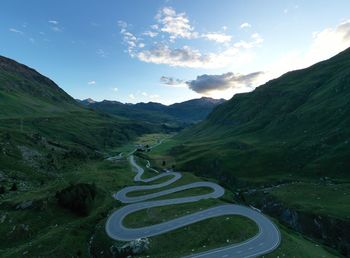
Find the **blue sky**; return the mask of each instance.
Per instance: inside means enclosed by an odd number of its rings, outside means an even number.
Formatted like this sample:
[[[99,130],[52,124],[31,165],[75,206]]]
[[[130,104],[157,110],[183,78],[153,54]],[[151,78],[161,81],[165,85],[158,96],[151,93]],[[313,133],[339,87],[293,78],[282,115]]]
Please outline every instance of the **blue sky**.
[[[278,1],[190,0],[119,0],[84,0],[66,1],[38,0],[34,1],[18,0],[2,0],[0,11],[0,54],[30,66],[52,79],[73,97],[82,99],[90,97],[97,100],[109,99],[125,102],[155,101],[168,104],[202,96],[231,98],[233,94],[252,90],[257,86],[290,70],[301,68],[330,57],[350,46],[350,1],[342,0],[333,1],[319,0]]]

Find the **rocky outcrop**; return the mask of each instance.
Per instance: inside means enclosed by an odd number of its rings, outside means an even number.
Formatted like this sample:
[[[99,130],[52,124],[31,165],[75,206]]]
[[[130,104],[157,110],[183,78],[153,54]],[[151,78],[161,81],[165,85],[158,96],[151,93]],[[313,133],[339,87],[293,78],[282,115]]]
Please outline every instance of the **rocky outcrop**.
[[[139,239],[133,240],[121,246],[116,245],[111,246],[110,250],[114,258],[127,257],[133,255],[138,255],[142,254],[148,250],[149,248],[150,243],[148,239],[146,238],[143,238]]]
[[[311,213],[286,206],[282,203],[270,196],[260,196],[260,198],[254,198],[254,206],[262,210],[262,212],[276,218],[285,225],[311,238],[339,251],[344,256],[350,257],[350,222],[349,220]]]
[[[32,200],[28,200],[28,201],[23,202],[17,205],[16,208],[16,209],[20,209],[25,210],[23,209],[31,208],[33,204],[33,201]]]

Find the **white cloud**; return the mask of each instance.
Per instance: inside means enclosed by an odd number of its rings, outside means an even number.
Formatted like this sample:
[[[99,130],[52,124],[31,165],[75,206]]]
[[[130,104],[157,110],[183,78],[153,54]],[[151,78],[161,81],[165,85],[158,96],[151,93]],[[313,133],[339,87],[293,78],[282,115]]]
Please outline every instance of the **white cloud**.
[[[96,52],[97,55],[104,58],[105,57],[107,57],[107,53],[102,49],[98,49]]]
[[[190,67],[194,68],[208,65],[210,61],[210,57],[202,54],[197,50],[187,46],[180,48],[173,49],[166,45],[162,44],[158,44],[158,45],[148,50],[140,51],[137,55],[138,59],[145,62],[149,63],[162,64],[166,64],[172,66]]]
[[[208,40],[214,41],[220,43],[227,43],[231,41],[232,37],[233,36],[222,33],[218,33],[212,32],[210,33],[202,34],[202,37],[207,39]]]
[[[277,77],[289,71],[299,69],[305,68],[320,61],[325,60],[350,47],[350,20],[343,22],[332,28],[326,28],[319,32],[314,32],[312,35],[312,42],[310,46],[306,51],[292,50],[286,53],[276,61],[269,65],[264,70],[266,71],[264,80],[260,81],[263,83],[269,80]]]
[[[156,20],[157,19],[159,23],[159,27],[160,31],[165,32],[169,34],[171,40],[175,40],[177,38],[184,38],[189,39],[198,37],[198,33],[195,32],[193,27],[190,24],[190,22],[188,18],[185,13],[176,13],[176,11],[171,7],[165,7],[160,10],[156,16]]]
[[[242,29],[247,28],[251,28],[252,26],[252,25],[246,22],[245,22],[241,24],[240,27]]]
[[[94,27],[98,27],[101,25],[97,23],[92,21],[91,23],[90,21],[90,25]]]
[[[155,94],[151,95],[149,95],[149,98],[152,99],[158,99],[161,97],[159,95]]]
[[[244,41],[241,41],[227,47],[223,50],[218,52],[212,52],[204,53],[196,49],[189,46],[184,46],[180,48],[171,48],[170,46],[163,44],[159,44],[150,49],[145,49],[138,52],[135,56],[140,60],[148,63],[163,64],[179,67],[198,68],[203,68],[212,69],[225,67],[236,60],[242,60],[245,55],[245,51],[261,44],[263,41],[262,37],[258,34],[252,34],[252,40],[248,42]]]
[[[9,31],[15,33],[23,35],[25,33],[22,31],[18,30],[14,28],[10,28]]]
[[[159,29],[159,25],[158,24],[155,24],[150,26],[152,28],[150,29],[157,30]]]
[[[242,41],[232,42],[232,36],[224,32],[212,32],[200,33],[194,29],[185,13],[178,13],[171,7],[164,7],[158,11],[156,16],[157,24],[151,25],[150,29],[141,34],[150,37],[145,39],[137,36],[130,32],[130,27],[126,22],[122,21],[118,22],[123,39],[123,41],[127,47],[127,53],[132,57],[144,62],[158,64],[163,64],[176,67],[201,68],[211,69],[222,68],[233,63],[240,64],[246,64],[253,56],[251,49],[261,44],[263,41],[262,37],[256,33],[252,35],[250,40]],[[207,40],[222,44],[216,51],[206,51],[202,48],[197,48],[192,46],[192,40]],[[179,38],[190,41],[188,44],[174,46],[174,41]],[[227,26],[223,26],[222,30],[227,30]]]
[[[146,32],[142,33],[142,35],[148,36],[152,38],[156,37],[158,34],[158,32],[150,31],[144,31]]]
[[[120,33],[122,34],[124,43],[127,45],[127,52],[128,52],[130,56],[134,57],[135,53],[135,51],[134,51],[137,47],[137,42],[141,39],[139,39],[133,34],[126,29],[128,29],[128,25],[126,22],[122,21],[118,21],[118,25],[120,28]]]
[[[135,98],[134,94],[129,94],[129,98],[133,100],[135,100]]]
[[[310,60],[309,62],[315,62],[326,59],[344,50],[350,46],[350,19],[339,24],[334,28],[327,28],[319,32],[313,33],[313,42],[309,51],[306,58]]]
[[[91,81],[90,81],[86,84],[91,85],[95,85],[96,83],[97,82],[93,80]]]
[[[146,92],[142,92],[141,95],[145,96],[149,96],[148,95]]]
[[[251,37],[253,40],[254,44],[261,44],[264,40],[260,34],[259,33],[255,33],[251,35]]]
[[[61,32],[62,30],[63,29],[57,26],[54,26],[50,28],[52,29],[52,30],[56,32]]]
[[[47,22],[55,25],[58,25],[60,23],[58,21],[54,20],[50,20]]]
[[[59,26],[59,22],[56,20],[50,20],[47,22],[51,24],[51,29],[56,32],[62,32],[63,30],[63,28]]]
[[[112,89],[114,90],[112,91],[118,92],[120,90],[116,87]]]
[[[121,20],[120,20],[117,22],[119,27],[122,29],[126,29],[128,26],[126,22]]]

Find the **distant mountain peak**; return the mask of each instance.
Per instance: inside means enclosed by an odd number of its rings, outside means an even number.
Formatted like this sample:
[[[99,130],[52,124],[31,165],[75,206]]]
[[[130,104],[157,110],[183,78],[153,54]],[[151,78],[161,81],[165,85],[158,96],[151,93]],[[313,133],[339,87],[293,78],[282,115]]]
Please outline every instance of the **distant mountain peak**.
[[[118,101],[104,100],[100,102],[94,101],[91,99],[81,100],[79,102],[94,109],[116,115],[142,120],[142,119],[158,121],[169,122],[177,121],[179,122],[192,123],[197,122],[202,120],[211,112],[213,108],[226,101],[223,99],[215,99],[207,97],[203,97],[201,98],[195,99],[173,104],[168,106],[160,103],[151,101],[147,103],[143,102],[134,104],[128,103],[122,103]]]
[[[88,99],[83,100],[89,103],[95,103],[96,101],[91,98],[86,98]]]

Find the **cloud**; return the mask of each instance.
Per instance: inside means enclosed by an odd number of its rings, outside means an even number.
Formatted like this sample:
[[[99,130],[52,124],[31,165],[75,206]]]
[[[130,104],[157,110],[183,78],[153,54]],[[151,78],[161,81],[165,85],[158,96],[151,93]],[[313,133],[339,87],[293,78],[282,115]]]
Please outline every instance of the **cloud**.
[[[145,96],[149,96],[148,95],[146,92],[142,92],[141,95]]]
[[[118,92],[120,90],[116,87],[112,89],[114,90],[112,91]]]
[[[240,27],[242,29],[247,28],[251,28],[252,26],[252,25],[246,22],[245,22],[241,24]]]
[[[156,37],[158,34],[158,32],[150,31],[146,31],[141,34],[147,36],[148,36],[152,38]]]
[[[135,98],[134,94],[129,94],[129,98],[133,100],[135,100]]]
[[[9,31],[15,33],[23,35],[25,33],[22,31],[18,30],[14,28],[10,28]]]
[[[147,30],[141,34],[149,37],[145,38],[139,37],[130,31],[130,26],[124,21],[119,21],[118,24],[124,43],[127,47],[126,51],[132,58],[136,58],[142,62],[167,65],[174,67],[214,69],[221,68],[234,64],[243,65],[250,61],[254,55],[251,49],[258,46],[263,42],[263,38],[257,33],[253,34],[250,40],[246,41],[242,40],[236,42],[232,42],[232,36],[222,32],[212,32],[200,33],[194,29],[185,13],[178,13],[171,7],[165,7],[159,10],[155,18],[157,23],[150,26],[150,30]],[[200,48],[193,47],[192,40],[207,40],[222,44],[216,51],[214,50],[206,51],[203,47],[207,44],[200,44]],[[175,39],[182,39],[190,42],[180,45],[174,45]],[[225,25],[222,30],[228,30]]]
[[[159,64],[164,64],[176,67],[201,68],[213,69],[225,67],[236,60],[242,60],[244,55],[244,50],[247,50],[259,45],[263,42],[263,38],[258,33],[252,35],[251,41],[240,41],[231,45],[230,45],[223,50],[218,52],[212,52],[204,53],[199,50],[186,45],[179,48],[172,48],[168,45],[164,44],[158,44],[149,49],[140,50],[133,55],[143,62]]]
[[[178,87],[182,87],[186,86],[185,81],[177,78],[165,76],[163,76],[160,78],[160,82],[163,84],[168,85],[166,86]]]
[[[198,76],[195,80],[187,81],[186,83],[190,89],[198,93],[203,94],[207,94],[213,91],[224,91],[229,90],[233,91],[239,89],[245,88],[249,88],[253,89],[257,85],[253,85],[257,78],[263,74],[263,72],[256,72],[245,75],[237,74],[231,73],[233,72],[230,72],[219,75],[208,75],[206,74]]]
[[[127,52],[128,52],[130,56],[134,57],[135,53],[135,51],[133,51],[137,48],[137,44],[140,39],[138,39],[135,35],[128,31],[128,24],[124,21],[118,21],[118,25],[120,28],[120,33],[122,34],[124,43],[127,45]]]
[[[98,49],[96,52],[97,55],[104,58],[107,57],[107,53],[102,49]]]
[[[329,58],[334,55],[344,50],[350,46],[350,19],[339,24],[334,28],[327,28],[321,31],[322,32],[317,32],[313,33],[313,42],[307,56],[312,61],[316,60],[317,61],[323,60]]]
[[[54,20],[50,20],[47,22],[55,25],[58,25],[60,23],[58,21]]]
[[[159,44],[154,47],[147,50],[141,51],[137,54],[137,58],[142,61],[149,63],[162,64],[166,64],[171,66],[175,66],[188,67],[194,68],[206,66],[210,61],[210,57],[206,55],[201,54],[198,49],[194,49],[188,46],[183,46],[182,48],[178,48],[172,49],[167,45]]]
[[[314,32],[312,35],[312,40],[309,48],[304,51],[296,50],[291,50],[287,52],[277,60],[263,69],[267,72],[262,76],[266,78],[261,82],[263,83],[271,79],[276,78],[289,71],[299,69],[305,68],[316,63],[330,58],[340,52],[350,47],[350,20],[347,20],[333,27],[326,28],[318,32]]]
[[[161,97],[159,95],[155,94],[151,95],[149,95],[149,98],[152,99],[158,99]]]
[[[227,43],[231,41],[232,37],[232,36],[223,33],[219,33],[211,32],[213,33],[202,34],[202,37],[207,39],[208,40],[214,41],[220,43]]]
[[[90,81],[86,84],[91,85],[95,85],[96,83],[97,82],[93,80],[91,81]]]
[[[171,40],[175,40],[177,38],[183,38],[190,39],[198,37],[198,33],[194,31],[194,27],[191,26],[188,18],[185,13],[178,13],[171,7],[164,7],[157,13],[156,18],[159,23],[159,29],[161,32],[165,32],[169,34]]]
[[[100,27],[100,24],[97,23],[92,21],[91,23],[90,21],[90,25],[93,27]]]
[[[56,20],[49,20],[48,23],[50,23],[52,25],[51,28],[52,30],[56,32],[60,32],[63,31],[63,28],[59,26],[59,22]]]
[[[56,32],[61,32],[62,30],[63,29],[57,26],[54,26],[50,28],[52,29],[52,30]]]

